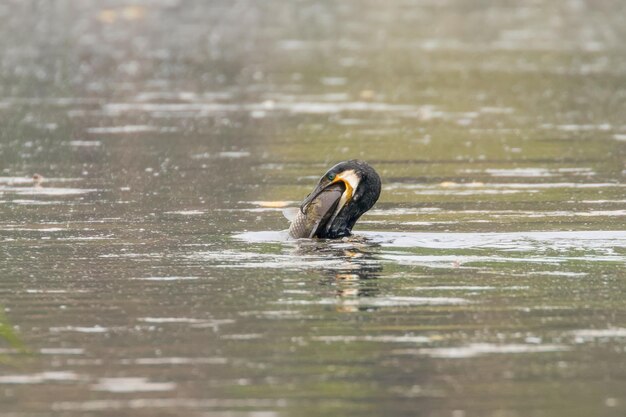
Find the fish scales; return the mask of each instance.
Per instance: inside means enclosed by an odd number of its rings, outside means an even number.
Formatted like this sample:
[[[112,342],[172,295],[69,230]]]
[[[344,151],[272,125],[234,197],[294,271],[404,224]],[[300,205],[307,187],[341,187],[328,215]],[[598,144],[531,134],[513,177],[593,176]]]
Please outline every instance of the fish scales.
[[[325,190],[312,201],[304,208],[304,212],[298,210],[298,213],[292,222],[289,229],[289,236],[293,238],[310,238],[314,236],[323,220],[327,220],[333,213],[337,203],[341,197],[343,190],[339,187],[333,187]]]
[[[292,222],[289,229],[289,233],[290,237],[297,238],[308,237],[311,231],[307,227],[307,215],[299,211],[295,218]]]

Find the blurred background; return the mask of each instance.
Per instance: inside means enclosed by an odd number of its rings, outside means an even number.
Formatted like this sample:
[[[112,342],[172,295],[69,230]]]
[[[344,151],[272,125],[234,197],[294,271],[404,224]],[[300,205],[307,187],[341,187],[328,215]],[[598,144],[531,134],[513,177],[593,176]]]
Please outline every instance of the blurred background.
[[[10,0],[0,3],[0,270],[0,416],[94,415],[277,416],[339,415],[450,416],[624,416],[624,377],[626,225],[626,4],[621,1],[548,1],[414,0],[362,1]],[[355,157],[372,163],[384,180],[379,204],[356,225],[359,242],[284,243],[273,232],[289,227],[281,208],[299,203],[330,165]]]

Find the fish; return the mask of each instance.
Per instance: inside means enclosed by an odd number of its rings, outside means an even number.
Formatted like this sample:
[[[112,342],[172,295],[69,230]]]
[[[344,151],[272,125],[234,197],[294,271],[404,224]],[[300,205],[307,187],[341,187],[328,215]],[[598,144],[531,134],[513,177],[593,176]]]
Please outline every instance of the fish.
[[[326,188],[301,210],[294,208],[283,212],[285,216],[292,221],[289,230],[289,237],[294,239],[307,238],[311,238],[315,236],[319,229],[325,227],[328,221],[334,213],[345,189],[344,183],[336,183],[331,186]]]

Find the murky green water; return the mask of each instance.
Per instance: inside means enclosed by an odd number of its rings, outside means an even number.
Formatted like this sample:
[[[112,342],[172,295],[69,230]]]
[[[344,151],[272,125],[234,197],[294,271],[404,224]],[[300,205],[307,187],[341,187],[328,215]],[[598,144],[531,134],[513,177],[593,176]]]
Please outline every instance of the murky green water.
[[[621,2],[343,1],[214,2],[165,0],[128,3],[121,1],[23,1],[0,4],[0,305],[0,416],[350,416],[623,416],[626,411],[626,64],[624,6]],[[357,224],[354,240],[329,242],[284,242],[282,205],[303,199],[330,164],[349,158],[363,158],[376,167],[385,182],[379,204]]]

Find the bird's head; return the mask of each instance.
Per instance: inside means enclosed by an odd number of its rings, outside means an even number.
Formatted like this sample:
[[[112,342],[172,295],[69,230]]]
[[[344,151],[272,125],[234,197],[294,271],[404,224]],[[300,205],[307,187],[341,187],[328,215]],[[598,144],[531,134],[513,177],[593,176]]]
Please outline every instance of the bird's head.
[[[310,203],[328,188],[339,184],[343,186],[343,191],[337,204],[332,206],[334,211],[323,217],[328,219],[324,224],[320,224],[315,233],[316,238],[336,238],[350,235],[352,228],[361,215],[370,209],[378,199],[381,191],[381,180],[376,171],[368,163],[357,160],[350,160],[339,163],[328,170],[320,179],[317,186],[302,203],[299,210],[304,211]]]

